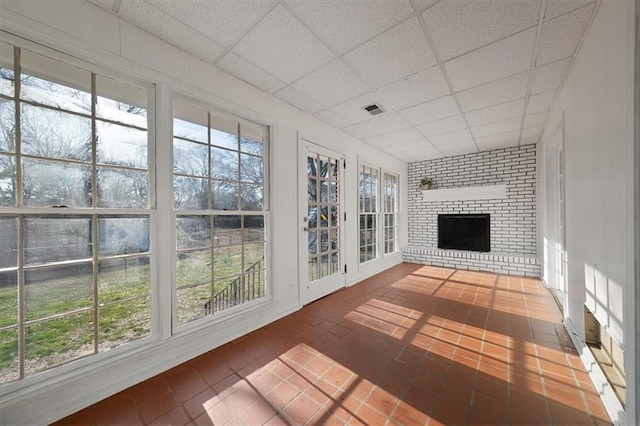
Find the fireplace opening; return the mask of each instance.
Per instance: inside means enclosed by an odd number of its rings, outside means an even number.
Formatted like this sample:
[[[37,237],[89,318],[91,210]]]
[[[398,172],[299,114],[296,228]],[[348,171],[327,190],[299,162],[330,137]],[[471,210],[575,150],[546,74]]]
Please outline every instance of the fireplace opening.
[[[485,252],[490,252],[490,214],[438,214],[438,248],[445,249],[452,249]]]

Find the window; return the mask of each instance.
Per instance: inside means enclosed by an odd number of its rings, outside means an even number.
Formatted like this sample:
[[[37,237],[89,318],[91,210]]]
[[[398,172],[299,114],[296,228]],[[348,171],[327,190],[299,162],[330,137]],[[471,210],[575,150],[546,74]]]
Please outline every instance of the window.
[[[383,176],[384,187],[383,185],[384,209],[384,253],[387,254],[392,253],[398,250],[398,176],[384,171]]]
[[[398,219],[399,215],[398,202],[398,175],[394,174],[366,165],[361,165],[359,171],[359,204],[360,264],[385,255],[398,251]],[[379,185],[379,176],[382,176],[382,185]],[[379,198],[382,202],[381,208],[378,202]],[[379,223],[383,224],[380,228]]]
[[[265,148],[268,132],[264,126],[225,116],[177,101],[174,105],[173,141],[174,200],[176,212],[177,257],[176,274],[176,317],[179,325],[264,297],[266,288],[265,235],[266,212],[265,203]]]
[[[9,382],[81,357],[114,348],[150,335],[150,256],[149,231],[150,209],[147,116],[147,88],[92,72],[27,50],[0,42],[0,382]]]
[[[378,239],[377,235],[378,231],[378,219],[377,214],[379,210],[378,205],[378,169],[363,165],[360,167],[359,176],[359,228],[360,264],[378,257]]]

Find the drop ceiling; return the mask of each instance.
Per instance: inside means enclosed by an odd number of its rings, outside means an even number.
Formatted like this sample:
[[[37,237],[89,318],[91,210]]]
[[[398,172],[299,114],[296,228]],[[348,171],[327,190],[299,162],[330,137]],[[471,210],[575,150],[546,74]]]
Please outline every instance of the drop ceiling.
[[[601,0],[223,0],[89,0],[141,28],[349,134],[398,158],[410,162],[539,142],[546,116],[570,68],[573,58]],[[363,108],[377,104],[385,112],[374,116]]]

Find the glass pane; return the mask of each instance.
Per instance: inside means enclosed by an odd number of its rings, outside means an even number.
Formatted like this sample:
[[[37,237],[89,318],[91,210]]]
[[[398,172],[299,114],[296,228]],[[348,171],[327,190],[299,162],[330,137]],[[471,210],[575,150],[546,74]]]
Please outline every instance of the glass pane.
[[[320,234],[320,249],[322,253],[324,253],[328,252],[330,248],[329,243],[329,235],[328,231],[321,231]]]
[[[309,231],[308,234],[308,250],[309,254],[316,254],[318,250],[317,244],[318,236],[318,232],[316,231]]]
[[[245,294],[245,301],[257,299],[265,295],[265,269],[260,269],[256,268],[249,270],[244,274]]]
[[[89,72],[68,64],[22,49],[21,54],[21,98],[64,110],[87,114],[91,114],[91,78]]]
[[[120,218],[100,218],[98,221],[98,254],[102,256],[109,255],[116,255],[149,252],[149,219],[145,217],[141,218]]]
[[[78,309],[91,307],[93,298],[93,283],[92,266],[89,262],[84,264],[70,265],[31,269],[25,270],[25,296],[26,320],[42,318],[59,313],[71,312]]]
[[[0,42],[0,94],[10,97],[14,95],[15,78],[13,70],[13,65],[14,47],[6,43]]]
[[[19,379],[19,363],[18,340],[18,331],[16,327],[0,330],[0,383],[5,383]]]
[[[319,268],[318,262],[318,258],[316,257],[309,257],[308,264],[308,275],[309,281],[313,281],[317,279],[318,279],[318,266]]]
[[[262,138],[259,139],[252,136],[243,135],[240,140],[240,147],[241,151],[259,156],[263,156],[264,150]]]
[[[319,212],[320,220],[320,227],[325,228],[329,226],[329,217],[328,207],[325,206],[320,208],[320,214]]]
[[[219,246],[214,249],[214,278],[217,284],[218,278],[222,278],[236,276],[242,273],[242,248],[241,244],[236,246]]]
[[[256,185],[252,184],[242,183],[241,186],[242,191],[241,194],[241,210],[256,211],[263,209],[263,188],[261,184]]]
[[[238,138],[236,134],[223,131],[212,128],[211,131],[211,144],[217,146],[231,149],[237,151],[238,149]]]
[[[188,139],[194,141],[208,143],[208,113],[202,110],[180,102],[174,102],[173,132],[174,136]]]
[[[78,207],[91,207],[91,166],[80,165],[55,161],[48,161],[22,158],[23,170],[23,202],[26,207],[50,207],[55,206]]]
[[[334,229],[330,230],[330,249],[333,250],[339,250],[339,238],[338,231],[337,229]]]
[[[29,374],[47,369],[90,354],[94,352],[93,313],[89,311],[26,325],[25,372]]]
[[[327,255],[322,255],[320,258],[320,276],[324,277],[329,275],[330,273],[330,267],[329,256]]]
[[[90,217],[38,218],[26,217],[24,221],[25,241],[25,263],[29,265],[42,264],[53,262],[82,259],[90,259],[92,255],[92,221]]]
[[[231,181],[236,181],[239,179],[238,172],[238,165],[239,155],[236,151],[232,151],[216,148],[211,148],[211,159],[212,177],[214,178]]]
[[[308,217],[307,215],[308,221],[308,227],[311,228],[316,228],[318,225],[317,218],[318,220],[317,213],[317,208],[314,204],[314,206],[308,206]]]
[[[176,218],[176,226],[177,246],[178,250],[197,248],[206,248],[211,246],[211,235],[210,216],[180,216]]]
[[[15,192],[16,186],[16,174],[15,161],[13,156],[0,155],[0,206],[15,206],[16,202]]]
[[[97,167],[97,174],[98,198],[98,206],[108,208],[148,208],[148,173],[143,171],[114,169],[105,167]]]
[[[337,182],[333,181],[330,182],[329,191],[329,202],[336,203],[338,202]]]
[[[14,217],[0,217],[0,269],[17,266],[17,242],[18,220]],[[3,283],[0,280],[0,285]]]
[[[150,335],[150,321],[151,317],[150,308],[150,300],[147,296],[128,300],[122,303],[102,305],[98,308],[99,321],[98,340],[98,351],[104,351],[118,347],[146,336]]]
[[[208,151],[208,146],[201,144],[189,142],[178,139],[174,139],[173,152],[173,157],[174,173],[187,175],[207,177],[209,168]]]
[[[223,246],[239,245],[242,241],[242,226],[241,217],[236,215],[232,216],[214,216],[214,246],[218,247]]]
[[[338,226],[338,207],[336,206],[332,206],[330,209],[330,226]]]
[[[194,178],[176,176],[174,179],[174,201],[176,209],[193,210],[204,210],[208,209],[208,179]]]
[[[330,172],[329,167],[329,163],[327,158],[322,156],[320,157],[319,168],[320,168],[319,172],[321,177],[325,179],[329,177]]]
[[[247,182],[259,184],[263,183],[264,179],[263,166],[263,159],[259,157],[249,156],[251,155],[241,154],[241,179],[243,182]]]
[[[212,181],[213,210],[238,210],[238,182],[231,182],[217,181]]]
[[[8,271],[4,272],[0,272],[0,328],[3,327],[17,324],[18,304],[17,281],[17,271]],[[2,357],[0,354],[0,365],[2,362]]]
[[[211,283],[206,284],[186,287],[177,289],[177,321],[181,324],[189,322],[197,319],[202,318],[211,313],[210,310],[212,292]]]
[[[103,76],[97,75],[96,80],[97,101],[96,110],[97,117],[103,118],[121,123],[133,125],[147,129],[147,91],[145,89]]]
[[[252,270],[261,269],[265,269],[264,256],[264,243],[252,243],[244,245],[244,272]]]
[[[317,159],[314,157],[308,157],[307,160],[307,172],[308,176],[317,176]]]
[[[15,105],[12,101],[8,101],[4,99],[0,99],[0,152],[15,152]],[[2,68],[0,68],[0,84],[2,81],[1,76]]]
[[[186,251],[177,253],[177,261],[176,284],[178,288],[189,286],[205,284],[211,285],[212,276],[211,255],[211,249],[201,249],[203,250]]]
[[[88,118],[26,104],[21,104],[21,152],[25,154],[48,158],[71,159],[86,161],[91,161],[92,151],[92,133],[91,120]]]
[[[107,303],[135,298],[142,298],[147,297],[150,293],[150,260],[149,256],[137,256],[103,260],[99,261],[98,286],[98,300],[100,304]],[[132,310],[131,314],[135,315],[138,313]]]
[[[264,227],[264,216],[244,216],[244,242],[252,242],[263,241],[265,240]]]
[[[307,184],[308,192],[308,200],[310,203],[314,203],[318,201],[317,198],[317,179],[313,178],[308,178]]]
[[[97,163],[117,165],[125,167],[132,167],[144,169],[148,169],[147,156],[147,144],[148,146],[147,132],[127,127],[99,121],[96,122],[97,129]]]
[[[338,160],[332,159],[330,159],[330,170],[329,175],[332,180],[337,180],[338,174]]]
[[[324,203],[330,202],[329,201],[328,191],[329,189],[329,182],[325,180],[321,180],[320,183],[320,201]]]

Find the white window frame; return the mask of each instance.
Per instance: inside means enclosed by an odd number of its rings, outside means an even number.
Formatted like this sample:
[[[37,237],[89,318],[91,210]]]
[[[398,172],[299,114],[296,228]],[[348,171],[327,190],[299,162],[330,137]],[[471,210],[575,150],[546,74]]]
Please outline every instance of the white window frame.
[[[201,100],[178,91],[173,91],[171,102],[171,118],[169,126],[170,150],[169,174],[171,182],[170,189],[171,231],[172,244],[171,257],[171,312],[172,334],[182,334],[232,318],[245,315],[249,312],[273,301],[272,276],[274,271],[271,266],[272,240],[271,236],[272,222],[270,207],[270,179],[271,147],[274,129],[273,124],[260,119],[246,118],[234,111],[228,111],[223,108]],[[265,135],[263,145],[263,206],[262,210],[236,210],[232,211],[214,210],[209,198],[208,203],[208,209],[202,210],[176,209],[173,196],[174,186],[173,154],[174,150],[173,107],[176,102],[182,103],[206,112],[236,121],[242,125],[254,126],[258,125],[265,128]],[[262,215],[264,219],[264,281],[264,296],[219,312],[214,315],[208,315],[188,322],[178,323],[177,318],[178,313],[177,296],[177,274],[176,225],[178,216],[210,216],[211,218],[224,215],[241,216]],[[207,179],[211,182],[213,178],[209,175]],[[237,197],[242,198],[240,192]]]
[[[367,162],[361,161],[358,164],[357,182],[358,208],[358,265],[363,266],[399,252],[399,238],[400,202],[399,198],[400,182],[400,174],[386,169],[379,166],[374,166]],[[361,230],[360,226],[363,215],[369,215],[374,214],[375,226],[375,235],[376,239],[375,248],[376,252],[375,256],[370,259],[363,261],[361,259],[361,251],[362,247],[360,234]],[[361,192],[361,174],[365,168],[377,171],[377,184],[375,213],[363,211],[363,200],[364,196]],[[395,176],[396,182],[395,212],[386,212],[385,192],[385,175]],[[394,250],[387,253],[385,249],[386,245],[385,234],[385,219],[388,214],[393,214],[396,220],[394,225],[395,231],[394,246]]]
[[[400,190],[400,177],[398,173],[392,172],[381,168],[382,183],[381,186],[381,199],[383,203],[382,213],[382,236],[381,240],[382,246],[382,257],[390,255],[399,251],[399,235],[400,227],[399,223],[400,217],[400,202],[399,198]],[[395,196],[393,202],[393,211],[387,211],[386,192],[386,176],[392,176],[395,180]],[[393,251],[387,251],[387,242],[389,241],[386,237],[386,230],[393,228],[394,231],[393,246]],[[386,219],[389,215],[394,217],[394,224],[391,228],[386,225]]]
[[[24,365],[19,366],[21,376],[17,380],[0,383],[0,395],[67,373],[100,360],[116,357],[143,347],[158,339],[159,319],[157,273],[157,241],[158,233],[154,225],[157,216],[156,197],[155,139],[156,135],[156,94],[157,86],[149,80],[132,77],[132,73],[117,72],[88,61],[82,60],[59,51],[0,31],[0,41],[16,47],[80,69],[89,74],[112,79],[138,87],[146,91],[147,99],[146,105],[147,121],[146,127],[147,137],[147,208],[120,208],[98,207],[95,195],[90,207],[57,208],[49,207],[22,207],[22,177],[20,167],[16,167],[16,205],[11,207],[0,207],[0,217],[15,217],[20,221],[30,217],[72,217],[91,218],[97,226],[97,220],[104,217],[143,217],[148,219],[149,248],[145,255],[149,257],[149,285],[150,311],[149,334],[138,339],[105,351],[95,351],[95,342],[93,352],[53,366],[33,374],[25,375]],[[96,167],[95,124],[92,124],[92,143],[93,157],[91,163],[93,195],[95,191],[97,177],[95,173]],[[118,257],[100,255],[94,249],[91,261],[77,260],[62,263],[74,265],[80,263],[96,264],[100,261]],[[24,261],[19,259],[16,269],[18,276],[18,287],[24,286]],[[24,227],[18,226],[18,256],[23,257]],[[97,117],[95,110],[86,115],[95,123],[104,120]],[[95,100],[96,92],[95,77],[91,76],[92,83],[90,91]],[[20,147],[18,145],[13,155],[16,162],[25,155],[18,152]],[[57,162],[64,163],[76,163],[76,161],[57,158],[51,158]],[[93,267],[94,292],[96,292],[97,267]],[[24,349],[21,349],[19,363],[25,358]],[[26,319],[18,317],[18,328],[25,327],[19,323]],[[20,332],[19,340],[24,343],[24,332]],[[16,70],[15,55],[12,60],[14,70]],[[117,169],[131,169],[124,166],[116,166]],[[94,295],[93,307],[98,302]],[[18,99],[19,95],[14,93],[14,99]],[[65,110],[53,107],[52,110]],[[25,305],[22,299],[18,304]],[[16,105],[22,104],[20,99]],[[93,234],[95,242],[96,230]],[[19,74],[14,77],[19,80]],[[144,254],[132,255],[138,257]],[[96,332],[94,323],[94,338]]]

